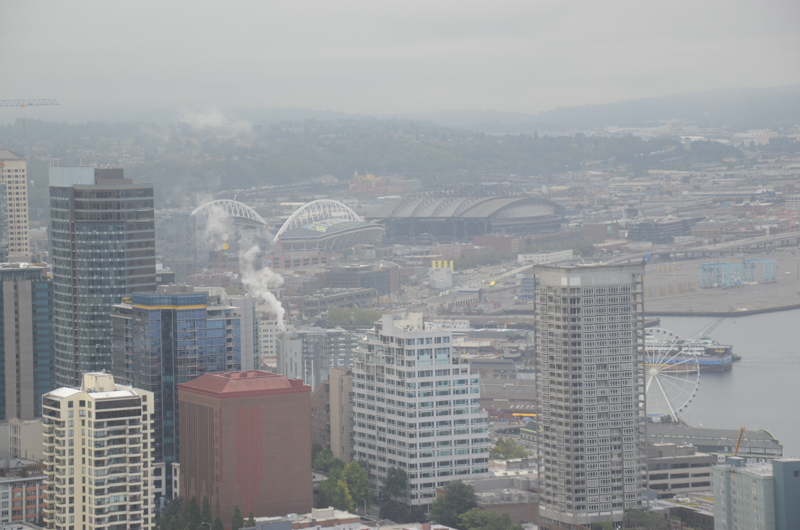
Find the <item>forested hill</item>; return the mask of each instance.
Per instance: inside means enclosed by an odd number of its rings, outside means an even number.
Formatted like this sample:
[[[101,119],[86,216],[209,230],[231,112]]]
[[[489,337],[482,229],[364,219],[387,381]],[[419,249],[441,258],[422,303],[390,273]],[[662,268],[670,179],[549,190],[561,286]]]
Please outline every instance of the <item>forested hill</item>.
[[[490,180],[510,175],[549,175],[585,169],[613,171],[623,176],[657,168],[686,169],[697,163],[710,163],[743,155],[738,149],[713,142],[698,142],[687,148],[673,138],[646,140],[631,136],[619,138],[577,136],[489,135],[410,121],[364,119],[280,123],[259,131],[231,128],[197,129],[185,124],[159,125],[140,123],[99,123],[71,124],[30,121],[0,127],[0,146],[29,157],[32,202],[46,206],[47,163],[54,158],[61,165],[93,164],[124,167],[127,175],[141,182],[154,182],[159,206],[193,204],[195,194],[265,185],[305,181],[327,174],[349,181],[354,172],[403,175],[420,179],[427,186],[467,180]]]
[[[722,129],[739,132],[754,129],[768,129],[778,131],[799,126],[800,122],[800,85],[783,87],[727,89],[643,99],[618,101],[614,103],[558,108],[536,114],[488,111],[449,111],[410,115],[412,119],[428,120],[441,125],[491,133],[519,133],[581,131],[601,130],[607,126],[626,127],[653,127],[672,120],[701,127]]]

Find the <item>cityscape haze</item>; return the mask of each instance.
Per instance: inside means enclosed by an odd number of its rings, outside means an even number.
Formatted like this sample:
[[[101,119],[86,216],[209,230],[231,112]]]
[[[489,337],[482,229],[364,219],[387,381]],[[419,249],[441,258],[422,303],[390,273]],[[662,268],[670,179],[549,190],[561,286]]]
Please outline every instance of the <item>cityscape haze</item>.
[[[3,530],[684,530],[800,530],[800,361],[796,323],[800,307],[800,6],[791,0],[674,2],[364,2],[263,3],[109,2],[50,3],[10,0],[0,5],[0,524]]]

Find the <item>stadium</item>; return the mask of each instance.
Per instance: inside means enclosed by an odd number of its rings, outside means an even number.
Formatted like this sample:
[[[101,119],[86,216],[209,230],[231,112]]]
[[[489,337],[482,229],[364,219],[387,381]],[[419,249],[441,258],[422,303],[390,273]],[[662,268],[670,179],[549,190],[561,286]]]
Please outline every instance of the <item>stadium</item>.
[[[439,241],[471,241],[473,237],[492,234],[501,234],[523,236],[558,231],[563,220],[564,208],[549,200],[531,197],[515,187],[502,184],[483,184],[479,185],[460,185],[434,190],[424,190],[387,203],[366,216],[367,220],[383,224],[386,231],[385,241],[398,242],[431,239]]]
[[[326,199],[313,201],[304,205],[293,213],[275,235],[274,244],[279,244],[284,252],[334,252],[349,248],[359,243],[364,244],[379,245],[385,230],[381,226],[364,220],[350,208],[340,202]]]

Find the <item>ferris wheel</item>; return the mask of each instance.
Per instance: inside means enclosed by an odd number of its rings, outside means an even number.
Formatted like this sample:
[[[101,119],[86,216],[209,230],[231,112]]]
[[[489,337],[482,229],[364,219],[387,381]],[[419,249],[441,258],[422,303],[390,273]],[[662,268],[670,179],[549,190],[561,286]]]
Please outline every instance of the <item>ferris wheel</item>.
[[[646,380],[645,384],[646,398],[646,409],[648,417],[658,420],[668,416],[677,422],[679,413],[687,407],[696,394],[700,379],[700,368],[698,356],[704,354],[703,347],[695,343],[689,342],[672,332],[661,328],[647,330],[645,345],[646,358],[645,363]]]

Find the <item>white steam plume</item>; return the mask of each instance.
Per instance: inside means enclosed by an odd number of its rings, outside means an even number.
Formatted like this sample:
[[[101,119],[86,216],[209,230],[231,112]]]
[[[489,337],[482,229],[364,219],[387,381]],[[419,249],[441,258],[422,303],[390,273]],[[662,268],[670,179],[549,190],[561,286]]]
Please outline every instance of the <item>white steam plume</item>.
[[[261,251],[260,245],[254,244],[245,251],[243,245],[246,241],[240,241],[240,251],[239,255],[240,271],[242,275],[242,282],[251,296],[258,296],[265,301],[276,316],[278,327],[283,333],[287,330],[284,321],[285,309],[270,290],[282,286],[284,281],[281,275],[266,267],[258,269],[254,266]]]

